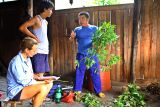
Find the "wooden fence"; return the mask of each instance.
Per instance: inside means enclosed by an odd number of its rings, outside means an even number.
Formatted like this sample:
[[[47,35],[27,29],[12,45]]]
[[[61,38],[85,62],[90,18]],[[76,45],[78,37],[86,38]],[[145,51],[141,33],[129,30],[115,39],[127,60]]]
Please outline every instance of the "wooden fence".
[[[91,17],[90,20],[90,24],[93,24],[99,26],[102,22],[106,21],[110,21],[112,24],[116,25],[116,30],[117,34],[119,37],[118,43],[113,47],[111,51],[116,54],[121,56],[121,61],[116,65],[112,67],[111,73],[111,77],[112,81],[124,82],[128,82],[130,80],[130,76],[131,72],[130,71],[131,55],[132,35],[133,14],[133,4],[125,4],[121,5],[108,6],[94,7],[89,7],[73,9],[60,10],[56,10],[53,16],[50,21],[49,34],[52,35],[48,38],[50,38],[50,60],[51,70],[53,70],[54,74],[66,76],[65,77],[72,77],[68,75],[73,74],[75,70],[75,66],[74,63],[77,47],[76,43],[72,43],[69,41],[69,37],[72,30],[77,26],[78,26],[78,18],[77,16],[80,11],[87,11],[89,12]]]
[[[134,77],[136,81],[141,80],[148,82],[146,81],[155,81],[160,80],[160,68],[159,70],[160,62],[160,20],[160,10],[159,12],[160,6],[160,1],[158,0],[153,0],[155,1],[149,0],[136,0],[135,5],[134,25],[134,31],[133,35],[134,39],[133,46],[133,64],[132,69]]]

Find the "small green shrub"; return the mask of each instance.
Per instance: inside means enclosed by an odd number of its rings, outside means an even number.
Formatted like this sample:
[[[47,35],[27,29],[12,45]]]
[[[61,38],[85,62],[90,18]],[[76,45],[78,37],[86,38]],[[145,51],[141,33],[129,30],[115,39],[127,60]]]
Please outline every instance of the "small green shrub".
[[[114,101],[114,104],[110,107],[146,107],[146,103],[144,101],[144,96],[138,91],[137,86],[138,85],[133,84],[129,84],[128,86],[128,90],[123,93],[122,95],[118,96],[118,99]]]

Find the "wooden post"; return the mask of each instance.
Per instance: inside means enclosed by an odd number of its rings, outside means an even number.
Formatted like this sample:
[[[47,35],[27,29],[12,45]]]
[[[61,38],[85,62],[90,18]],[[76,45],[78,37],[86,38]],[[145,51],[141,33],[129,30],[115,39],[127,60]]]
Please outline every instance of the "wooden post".
[[[33,0],[29,0],[28,3],[28,13],[32,18],[33,16]]]
[[[135,80],[135,71],[136,63],[137,49],[138,48],[137,44],[137,40],[138,28],[138,24],[141,24],[137,22],[141,21],[140,20],[140,16],[141,4],[141,0],[135,0],[135,4],[133,16],[134,16],[133,19],[133,31],[132,35],[133,33],[132,38],[132,46],[131,50],[132,48],[131,55],[131,64],[130,68],[131,72],[131,78],[130,82],[133,82],[134,84]]]

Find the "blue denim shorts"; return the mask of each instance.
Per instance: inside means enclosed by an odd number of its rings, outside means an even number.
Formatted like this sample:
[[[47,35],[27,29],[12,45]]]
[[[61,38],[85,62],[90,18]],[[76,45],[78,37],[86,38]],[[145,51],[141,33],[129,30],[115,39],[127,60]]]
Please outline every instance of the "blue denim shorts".
[[[31,58],[32,62],[33,69],[34,73],[43,73],[51,71],[50,70],[49,64],[48,61],[48,54],[40,54],[38,53]]]
[[[22,91],[23,89],[15,95],[11,100],[12,101],[19,101],[21,96]]]

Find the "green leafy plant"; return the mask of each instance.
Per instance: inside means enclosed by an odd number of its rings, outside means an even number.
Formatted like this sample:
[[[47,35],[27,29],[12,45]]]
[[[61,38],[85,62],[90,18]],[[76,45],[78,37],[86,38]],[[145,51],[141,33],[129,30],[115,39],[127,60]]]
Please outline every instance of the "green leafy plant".
[[[78,101],[78,102],[82,102],[83,103],[88,107],[103,107],[103,106],[98,99],[98,98],[90,93],[87,93],[83,95]]]
[[[86,57],[85,61],[83,58],[82,60],[84,60],[86,65],[87,69],[88,69],[95,64],[95,62],[93,58],[93,56],[97,56],[100,62],[102,71],[108,69],[110,69],[112,65],[116,64],[119,60],[120,62],[120,57],[109,52],[111,51],[106,47],[110,47],[116,43],[118,39],[118,37],[115,32],[115,25],[113,25],[109,22],[104,22],[98,29],[94,35],[92,39],[92,41],[93,47],[88,50],[88,54],[90,54]],[[75,61],[75,62],[77,66],[79,65],[78,61]]]
[[[109,47],[110,47],[116,43],[118,39],[118,37],[115,32],[115,25],[113,25],[109,22],[104,22],[99,28],[93,37],[93,44],[95,51],[96,52],[98,57],[101,64],[102,65],[107,65],[108,68],[111,68],[111,66],[117,63],[120,59],[120,57],[109,52],[108,46]]]
[[[114,104],[110,107],[146,107],[146,103],[144,101],[144,96],[139,92],[137,87],[139,87],[135,84],[130,84],[129,83],[128,88],[122,95],[118,96],[118,99],[114,101]]]

